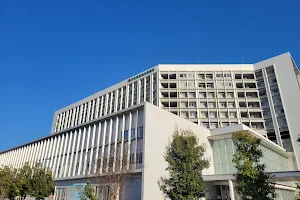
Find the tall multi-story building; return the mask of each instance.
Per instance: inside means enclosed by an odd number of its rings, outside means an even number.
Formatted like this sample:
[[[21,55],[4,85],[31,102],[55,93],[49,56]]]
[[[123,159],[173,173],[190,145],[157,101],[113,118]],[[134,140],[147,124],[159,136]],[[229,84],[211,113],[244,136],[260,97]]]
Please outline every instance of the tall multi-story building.
[[[56,182],[56,192],[58,196],[78,199],[76,184],[80,187],[86,182],[87,175],[99,170],[104,173],[108,170],[104,163],[110,162],[114,163],[118,156],[114,151],[122,152],[129,161],[135,161],[136,168],[134,172],[136,187],[128,192],[121,191],[121,199],[161,199],[162,197],[157,185],[157,179],[164,174],[166,166],[163,157],[165,146],[174,129],[176,123],[179,128],[190,128],[195,132],[201,142],[207,146],[205,157],[211,158],[211,166],[204,172],[207,189],[206,199],[216,199],[219,193],[224,200],[230,195],[234,199],[233,172],[232,156],[235,150],[231,139],[231,132],[245,130],[262,140],[261,147],[264,153],[263,161],[267,166],[268,172],[275,172],[276,181],[285,183],[276,184],[278,194],[283,199],[291,199],[296,190],[294,184],[285,181],[299,181],[300,172],[281,172],[299,170],[300,148],[297,139],[299,135],[300,126],[297,115],[300,111],[300,78],[299,71],[290,54],[287,53],[255,64],[202,64],[158,65],[130,78],[55,112],[50,135],[46,137],[0,153],[0,165],[11,165],[18,168],[23,166],[27,162],[31,165],[38,162],[51,169]],[[100,159],[100,166],[92,164]],[[104,162],[103,156],[108,156],[108,160]]]
[[[300,149],[297,141],[299,126],[296,115],[300,112],[300,103],[299,72],[290,54],[288,53],[254,64],[191,64],[169,65],[159,65],[77,102],[55,112],[51,133],[55,133],[81,125],[95,119],[144,102],[148,102],[200,125],[210,129],[239,124],[245,124],[291,152],[298,152],[295,162],[300,159]]]
[[[134,167],[115,199],[122,200],[157,200],[164,199],[157,183],[160,177],[169,175],[166,170],[168,166],[164,159],[165,148],[176,127],[180,130],[190,130],[197,136],[199,143],[206,147],[204,157],[210,161],[210,166],[202,171],[205,184],[205,197],[200,200],[224,199],[239,200],[234,184],[235,178],[233,174],[236,170],[232,161],[235,149],[231,133],[238,131],[245,131],[255,137],[261,139],[260,147],[264,155],[260,161],[266,165],[266,171],[273,173],[277,196],[276,200],[293,200],[297,190],[294,181],[299,180],[300,172],[295,172],[291,154],[284,149],[245,125],[239,124],[210,130],[148,103],[142,103],[90,121],[81,126],[68,129],[0,153],[0,165],[10,165],[17,168],[23,167],[26,162],[33,166],[38,162],[51,169],[56,184],[55,195],[49,197],[55,200],[80,200],[80,193],[86,184],[88,178],[96,174],[98,179],[92,179],[91,182],[97,191],[98,199],[107,200],[112,186],[111,182],[98,181],[101,176],[108,176],[123,172],[119,168],[129,168],[129,163],[134,163]],[[118,165],[120,161],[125,164]]]

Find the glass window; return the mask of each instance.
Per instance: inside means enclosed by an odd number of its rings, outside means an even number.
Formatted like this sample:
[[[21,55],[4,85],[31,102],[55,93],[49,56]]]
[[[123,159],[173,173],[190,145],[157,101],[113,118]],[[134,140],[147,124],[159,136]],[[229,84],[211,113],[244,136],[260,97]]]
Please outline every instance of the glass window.
[[[196,107],[196,102],[189,102],[189,107]]]
[[[186,78],[186,74],[180,74],[180,78]]]
[[[143,138],[143,126],[139,127],[138,126],[137,133],[137,137],[139,138]]]
[[[127,141],[128,139],[128,130],[125,130],[124,133],[124,141]]]
[[[207,83],[207,88],[214,88],[214,84],[212,83]]]
[[[137,153],[136,162],[138,164],[142,164],[143,162],[143,154],[144,153],[141,152]]]
[[[135,128],[132,128],[131,131],[131,139],[135,139]]]
[[[204,92],[200,92],[199,95],[200,98],[206,98],[206,93]]]

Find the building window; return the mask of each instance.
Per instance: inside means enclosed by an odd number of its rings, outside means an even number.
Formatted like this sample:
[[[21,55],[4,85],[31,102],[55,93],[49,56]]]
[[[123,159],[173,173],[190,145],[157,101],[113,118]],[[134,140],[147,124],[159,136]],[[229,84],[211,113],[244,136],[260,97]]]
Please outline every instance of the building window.
[[[214,102],[210,102],[209,105],[210,108],[215,108],[216,107],[216,103]]]
[[[205,75],[203,74],[198,74],[198,78],[201,79],[205,79]]]
[[[208,92],[208,96],[207,94],[208,98],[215,98],[215,96],[214,92]]]
[[[180,74],[180,78],[186,78],[186,74]]]
[[[134,162],[134,154],[130,154],[130,163]]]
[[[139,138],[143,138],[143,126],[139,127],[137,129],[137,137]]]
[[[127,141],[128,139],[128,130],[125,130],[124,133],[124,141]]]
[[[204,92],[200,92],[199,95],[200,98],[206,98],[206,93]]]
[[[201,116],[199,117],[204,118],[208,118],[208,112],[201,112]]]
[[[189,102],[189,107],[193,107],[192,108],[196,107],[196,102]]]
[[[198,86],[200,88],[206,88],[205,85],[205,83],[199,83]]]
[[[213,79],[213,75],[211,74],[206,74],[206,79]]]
[[[200,107],[203,108],[207,108],[207,103],[205,102],[200,102]]]
[[[135,139],[135,128],[132,128],[131,131],[131,139]]]
[[[207,83],[207,88],[214,88],[214,84],[212,83]]]
[[[142,164],[143,162],[143,153],[142,152],[138,152],[137,154],[136,161],[137,164]]]

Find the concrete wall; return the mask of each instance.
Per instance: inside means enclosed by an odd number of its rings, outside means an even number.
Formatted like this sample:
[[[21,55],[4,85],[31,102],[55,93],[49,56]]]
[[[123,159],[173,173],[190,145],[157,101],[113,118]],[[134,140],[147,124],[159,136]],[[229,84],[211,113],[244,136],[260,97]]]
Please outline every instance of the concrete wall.
[[[300,133],[299,115],[300,111],[300,93],[298,81],[298,78],[294,70],[294,69],[290,53],[286,53],[281,55],[255,64],[254,67],[255,69],[259,69],[267,67],[273,65],[276,75],[278,85],[285,114],[291,137],[291,141],[296,155],[297,164],[296,169],[299,169],[300,151],[300,146],[297,142],[297,138],[299,137]]]
[[[142,200],[164,199],[160,190],[157,183],[160,177],[168,174],[165,170],[167,166],[167,162],[165,162],[164,158],[165,148],[171,136],[174,131],[176,124],[179,129],[189,129],[193,131],[198,137],[200,144],[205,144],[207,148],[206,150],[205,157],[212,160],[212,150],[210,146],[207,138],[210,134],[210,131],[207,129],[175,115],[161,109],[150,104],[145,104],[145,119],[144,152],[144,160],[143,177]],[[203,171],[203,174],[214,174],[214,169],[212,163],[209,168]]]

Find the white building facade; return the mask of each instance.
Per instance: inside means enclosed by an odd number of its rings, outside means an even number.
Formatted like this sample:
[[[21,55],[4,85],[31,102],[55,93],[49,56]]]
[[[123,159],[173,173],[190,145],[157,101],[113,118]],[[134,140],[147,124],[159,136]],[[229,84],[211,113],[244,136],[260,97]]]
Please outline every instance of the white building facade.
[[[32,166],[36,163],[42,163],[42,165],[51,169],[56,183],[56,191],[54,199],[79,199],[78,188],[84,187],[87,181],[87,177],[92,175],[99,171],[104,174],[107,170],[104,163],[117,161],[119,155],[113,152],[119,152],[127,157],[127,161],[135,161],[135,169],[133,175],[127,183],[126,188],[120,191],[119,200],[142,200],[163,199],[163,195],[159,189],[157,182],[161,176],[167,175],[166,169],[167,165],[164,159],[165,148],[175,129],[189,129],[195,133],[200,143],[205,145],[206,149],[204,157],[210,160],[210,167],[202,171],[206,182],[205,199],[239,199],[234,188],[234,179],[233,174],[235,170],[232,162],[234,147],[231,137],[232,132],[243,130],[262,140],[261,145],[264,155],[263,161],[266,165],[269,172],[287,172],[295,170],[291,154],[284,149],[248,127],[241,124],[223,127],[212,130],[205,128],[148,103],[144,103],[90,121],[79,127],[75,127],[17,147],[0,153],[0,165],[7,165],[20,168],[27,162]],[[291,199],[295,197],[296,185],[289,180],[278,180],[276,187],[279,199]],[[104,186],[93,183],[99,194],[99,199]],[[102,160],[99,164],[95,161]]]
[[[205,156],[211,159],[211,165],[204,173],[207,186],[206,193],[206,199],[218,199],[220,195],[224,199],[229,196],[234,200],[234,168],[231,161],[234,150],[231,138],[231,133],[239,130],[246,130],[263,140],[262,148],[267,155],[264,159],[269,172],[278,172],[299,170],[300,149],[297,140],[299,135],[300,125],[297,121],[297,115],[300,111],[299,72],[290,54],[288,53],[254,64],[202,65],[158,65],[130,78],[55,112],[52,124],[51,132],[49,136],[0,153],[0,165],[9,165],[19,168],[27,162],[32,166],[38,162],[51,169],[56,182],[56,197],[78,199],[76,187],[82,187],[86,182],[86,176],[95,173],[96,169],[103,173],[107,169],[104,164],[103,157],[109,156],[113,163],[119,156],[111,152],[120,152],[126,155],[129,161],[134,161],[136,165],[134,176],[135,188],[120,192],[120,199],[162,199],[162,195],[158,188],[157,181],[160,176],[165,175],[166,164],[163,158],[165,147],[174,130],[176,123],[179,128],[190,128],[197,134],[200,143],[204,143],[207,147]],[[277,184],[278,194],[286,199],[295,194],[295,186],[289,181],[296,181],[294,177],[289,179],[282,177],[277,180],[284,184]],[[102,160],[98,167],[94,162],[98,160]]]
[[[300,111],[300,92],[299,83],[300,77],[298,69],[289,52],[255,64],[215,64],[158,65],[137,75],[108,88],[55,112],[51,132],[53,134],[74,127],[80,126],[85,123],[98,118],[144,102],[150,103],[207,128],[212,129],[238,124],[245,124],[291,152],[297,152],[295,156],[295,162],[299,164],[300,150],[297,140],[299,136],[300,125],[297,121],[297,115]]]

